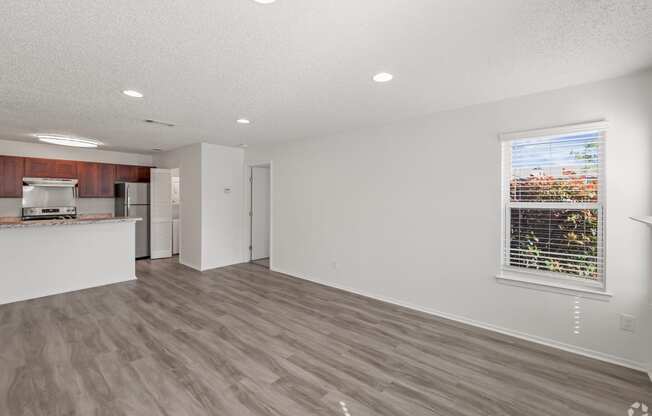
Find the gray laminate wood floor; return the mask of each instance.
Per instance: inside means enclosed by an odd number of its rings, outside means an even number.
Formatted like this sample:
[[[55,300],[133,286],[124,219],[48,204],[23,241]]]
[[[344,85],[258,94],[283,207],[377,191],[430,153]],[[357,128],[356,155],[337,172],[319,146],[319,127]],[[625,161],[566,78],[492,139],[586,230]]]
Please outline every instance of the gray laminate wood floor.
[[[0,306],[0,415],[224,415],[243,416],[274,415],[385,416],[448,415],[626,415],[630,404],[639,400],[652,405],[652,386],[645,374],[547,348],[274,273],[255,265],[246,264],[199,273],[170,260],[138,261],[137,281]]]
[[[270,259],[268,258],[260,258],[262,259],[252,260],[251,263],[264,267],[269,268],[270,268]]]

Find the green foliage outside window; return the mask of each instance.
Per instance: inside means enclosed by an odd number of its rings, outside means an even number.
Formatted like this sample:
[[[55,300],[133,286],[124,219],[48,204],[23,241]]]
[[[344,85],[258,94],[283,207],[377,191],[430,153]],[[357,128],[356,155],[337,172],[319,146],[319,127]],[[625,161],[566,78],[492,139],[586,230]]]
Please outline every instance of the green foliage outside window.
[[[509,264],[514,266],[567,274],[586,279],[597,280],[600,274],[598,227],[600,211],[596,209],[518,208],[510,208],[510,255]],[[510,183],[510,199],[514,202],[566,202],[593,203],[598,202],[598,178],[593,172],[597,166],[595,146],[591,144],[586,146],[585,151],[572,156],[579,162],[579,172],[569,169],[560,169],[561,173],[555,176],[534,173],[527,177],[513,177]]]

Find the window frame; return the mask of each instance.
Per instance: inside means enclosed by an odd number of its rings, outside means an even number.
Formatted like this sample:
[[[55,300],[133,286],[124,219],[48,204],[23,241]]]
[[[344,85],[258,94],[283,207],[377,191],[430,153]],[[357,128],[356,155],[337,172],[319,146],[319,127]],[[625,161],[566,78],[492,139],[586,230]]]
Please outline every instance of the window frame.
[[[505,133],[498,135],[501,146],[501,228],[499,270],[497,278],[510,282],[521,282],[527,286],[549,286],[566,291],[575,289],[582,292],[607,294],[606,227],[606,143],[608,124],[604,121],[600,121],[549,128]],[[598,201],[585,203],[545,202],[511,202],[510,197],[510,184],[512,171],[511,160],[511,143],[515,141],[567,135],[599,131],[602,137],[599,143],[600,147]],[[567,274],[514,266],[509,265],[511,222],[511,208],[552,209],[597,209],[599,217],[598,224],[598,257],[601,263],[597,266],[602,270],[600,281],[594,282]]]

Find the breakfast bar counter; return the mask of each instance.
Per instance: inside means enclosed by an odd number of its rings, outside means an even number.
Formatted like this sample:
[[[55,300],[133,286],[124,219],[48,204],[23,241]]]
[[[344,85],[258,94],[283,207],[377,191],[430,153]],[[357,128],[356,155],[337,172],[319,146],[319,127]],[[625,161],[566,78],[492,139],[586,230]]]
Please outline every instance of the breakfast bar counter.
[[[24,221],[18,219],[0,218],[0,304],[7,303],[136,279],[135,272],[135,223],[141,218],[111,217],[84,217],[76,219],[36,220]]]
[[[133,222],[143,220],[140,218],[104,216],[84,216],[79,218],[69,219],[34,220],[22,220],[19,218],[0,218],[0,229],[11,228],[45,227],[50,226],[77,225],[85,225],[103,223],[110,223]]]

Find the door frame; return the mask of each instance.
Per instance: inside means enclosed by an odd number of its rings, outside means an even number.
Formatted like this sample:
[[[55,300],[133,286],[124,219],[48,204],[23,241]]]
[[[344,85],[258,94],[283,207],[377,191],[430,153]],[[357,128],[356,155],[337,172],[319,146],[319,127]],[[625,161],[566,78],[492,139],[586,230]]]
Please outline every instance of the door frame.
[[[245,244],[245,252],[244,256],[245,262],[252,263],[252,251],[250,248],[253,242],[253,236],[252,217],[250,214],[252,211],[252,201],[253,189],[251,180],[252,168],[257,167],[268,166],[270,170],[269,208],[269,235],[270,239],[269,244],[269,269],[274,271],[274,265],[273,261],[274,257],[274,224],[273,220],[274,208],[274,168],[272,160],[265,160],[261,161],[254,161],[245,163],[244,174],[245,189],[248,191],[244,193],[244,202],[245,212],[244,221],[246,233]]]

